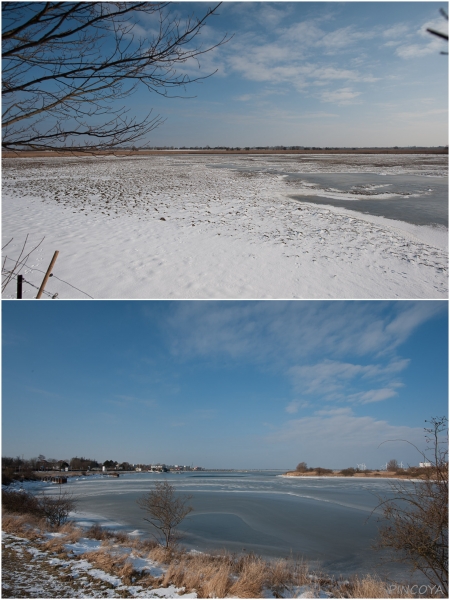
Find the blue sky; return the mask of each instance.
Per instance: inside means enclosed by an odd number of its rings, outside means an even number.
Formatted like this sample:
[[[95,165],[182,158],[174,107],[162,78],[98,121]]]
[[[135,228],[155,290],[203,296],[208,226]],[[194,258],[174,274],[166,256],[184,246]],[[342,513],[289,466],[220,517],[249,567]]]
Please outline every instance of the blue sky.
[[[151,107],[167,121],[150,136],[150,145],[228,145],[381,146],[446,145],[448,128],[447,57],[439,54],[448,48],[446,42],[424,31],[429,27],[446,32],[447,23],[438,11],[447,4],[434,2],[225,2],[208,22],[198,39],[206,46],[218,42],[225,33],[235,36],[228,43],[201,57],[200,66],[194,61],[185,65],[185,72],[193,76],[218,71],[213,77],[187,88],[186,94],[197,98],[169,100],[140,92],[126,101],[134,112],[140,114]],[[185,3],[172,4],[173,14],[204,14],[209,3]],[[140,22],[139,33],[152,34],[153,22]]]
[[[162,301],[28,302],[3,302],[3,455],[45,456],[58,459],[76,456],[134,462],[160,462],[222,468],[291,468],[304,459],[310,466],[344,467],[363,462],[375,469],[392,457],[414,465],[421,459],[408,444],[390,443],[377,448],[382,441],[401,437],[423,448],[424,419],[447,414],[447,302],[280,302],[166,302]]]

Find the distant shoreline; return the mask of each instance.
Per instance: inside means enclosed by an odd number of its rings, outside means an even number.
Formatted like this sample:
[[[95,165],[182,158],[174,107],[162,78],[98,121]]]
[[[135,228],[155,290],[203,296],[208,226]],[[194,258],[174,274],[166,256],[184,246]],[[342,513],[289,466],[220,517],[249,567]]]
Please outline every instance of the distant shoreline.
[[[448,155],[448,147],[439,147],[421,148],[335,148],[299,149],[295,150],[285,149],[232,149],[228,150],[224,149],[152,149],[134,150],[118,149],[114,150],[84,151],[30,151],[26,150],[17,152],[7,151],[2,151],[2,158],[19,158],[81,156],[142,156],[187,155],[191,154],[196,155],[290,155],[344,154],[427,154]]]
[[[409,474],[400,475],[394,472],[383,472],[375,471],[355,473],[351,475],[342,475],[340,471],[334,471],[330,473],[319,474],[314,471],[310,472],[298,472],[295,471],[291,472],[287,472],[282,475],[284,477],[295,477],[318,478],[340,478],[344,479],[357,478],[392,479],[417,479],[417,477],[413,477]]]

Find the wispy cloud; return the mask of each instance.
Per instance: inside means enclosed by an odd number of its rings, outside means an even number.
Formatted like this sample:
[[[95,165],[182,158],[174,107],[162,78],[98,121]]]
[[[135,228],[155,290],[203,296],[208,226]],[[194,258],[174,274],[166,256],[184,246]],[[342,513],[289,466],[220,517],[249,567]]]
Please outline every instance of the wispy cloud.
[[[310,406],[310,402],[306,401],[292,401],[286,406],[285,411],[290,414],[294,414],[298,412],[300,408],[306,408]]]
[[[331,91],[326,91],[321,94],[322,101],[340,105],[344,105],[354,103],[352,102],[362,94],[356,91],[351,88],[347,87]]]
[[[364,404],[381,401],[398,395],[396,389],[401,383],[396,379],[397,374],[406,369],[409,363],[409,359],[394,359],[385,364],[373,364],[363,365],[326,359],[314,365],[304,365],[291,367],[289,373],[292,378],[295,389],[305,394],[313,395],[321,400],[326,399],[327,401],[336,400],[359,404]],[[374,382],[384,382],[384,387],[380,388],[367,390],[367,380]]]
[[[290,302],[230,302],[225,305],[211,301],[207,303],[183,303],[175,306],[169,319],[162,325],[168,333],[173,354],[185,358],[202,356],[209,359],[228,357],[232,359],[243,358],[254,363],[269,362],[292,366],[298,358],[309,357],[310,365],[315,354],[333,361],[350,353],[357,356],[371,355],[390,358],[383,368],[401,369],[406,367],[393,353],[419,327],[434,317],[445,312],[445,302],[407,302],[385,303],[358,302],[352,303],[341,302],[319,303],[306,301],[301,303],[301,311]]]
[[[426,30],[429,28],[448,34],[448,22],[441,18],[428,21],[411,35],[405,36],[404,41],[396,49],[396,55],[404,59],[411,59],[420,58],[434,53],[437,54],[443,49],[447,50],[447,45],[445,41],[431,34]]]

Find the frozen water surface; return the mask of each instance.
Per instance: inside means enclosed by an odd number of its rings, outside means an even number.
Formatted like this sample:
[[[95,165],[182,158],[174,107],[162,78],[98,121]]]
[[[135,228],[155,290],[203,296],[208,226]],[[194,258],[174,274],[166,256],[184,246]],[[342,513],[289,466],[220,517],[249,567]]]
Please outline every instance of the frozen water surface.
[[[143,518],[144,514],[136,505],[136,499],[150,490],[155,481],[168,480],[181,493],[192,495],[191,503],[195,510],[182,524],[183,545],[199,551],[226,549],[233,552],[255,552],[267,557],[303,557],[315,565],[321,565],[327,572],[336,574],[365,573],[372,570],[379,563],[380,556],[371,548],[377,534],[379,513],[371,514],[378,502],[376,494],[390,495],[391,484],[388,480],[337,478],[280,478],[280,471],[246,472],[235,478],[212,473],[200,478],[190,473],[176,474],[126,474],[118,479],[89,477],[70,482],[67,487],[78,499],[77,510],[87,513],[79,518],[86,524],[86,514],[90,516],[91,522],[98,518],[111,522],[111,526],[118,527],[147,535],[149,531]],[[55,493],[54,487],[48,486],[47,493]]]

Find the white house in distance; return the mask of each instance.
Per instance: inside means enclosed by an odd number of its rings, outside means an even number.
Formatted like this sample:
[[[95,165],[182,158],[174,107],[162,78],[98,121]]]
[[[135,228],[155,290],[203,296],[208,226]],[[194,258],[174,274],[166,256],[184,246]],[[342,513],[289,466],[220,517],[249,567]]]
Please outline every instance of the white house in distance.
[[[419,465],[420,468],[430,467],[432,466],[430,462],[420,462]]]

